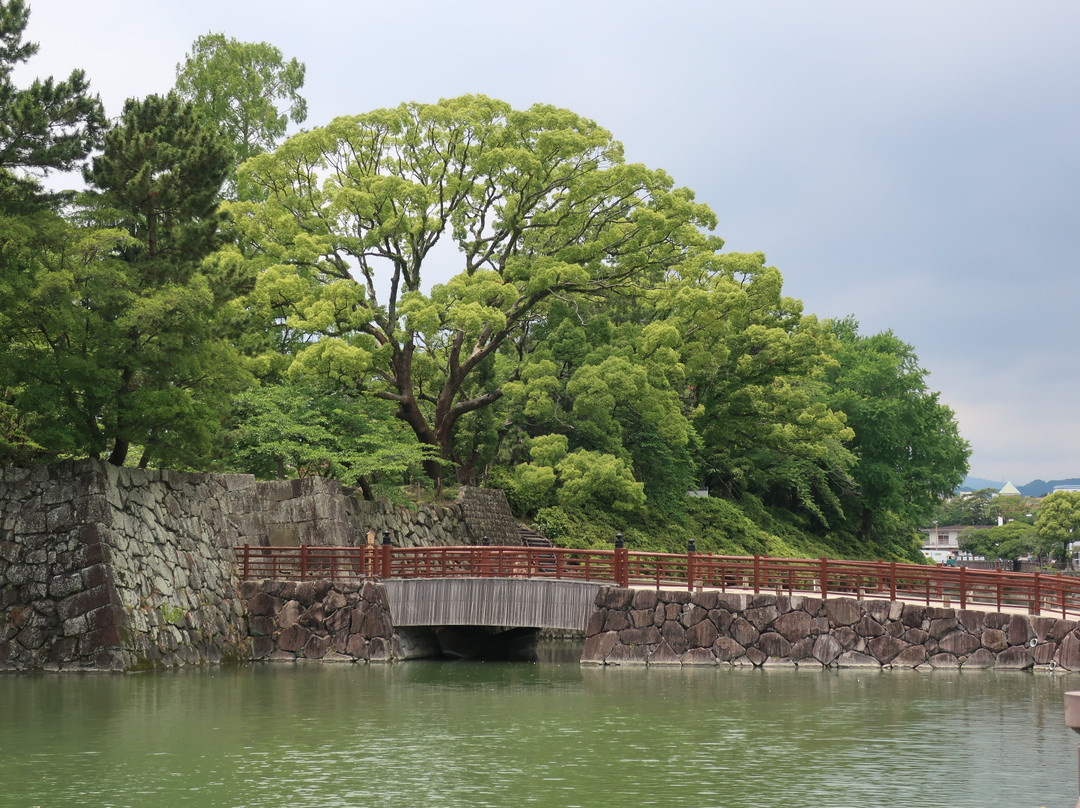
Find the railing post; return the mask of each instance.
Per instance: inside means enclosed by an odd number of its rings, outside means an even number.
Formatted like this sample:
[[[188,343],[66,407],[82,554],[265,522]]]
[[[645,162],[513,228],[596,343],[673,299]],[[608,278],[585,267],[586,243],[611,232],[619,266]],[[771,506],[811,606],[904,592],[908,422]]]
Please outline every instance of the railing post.
[[[244,544],[243,565],[243,579],[246,580],[249,578],[250,552],[250,544]]]
[[[755,595],[760,593],[760,555],[755,554],[753,558],[754,572],[753,579],[753,587]]]
[[[391,574],[391,551],[392,549],[390,531],[386,529],[383,534],[383,539],[381,549],[381,563],[380,578],[389,579]]]
[[[628,587],[629,583],[628,578],[629,573],[628,560],[628,553],[624,546],[622,533],[616,533],[613,561],[615,581],[617,586]]]
[[[694,583],[695,571],[696,541],[691,537],[688,541],[687,556],[687,587],[688,591],[693,591]]]
[[[1033,610],[1029,613],[1037,616],[1040,614],[1041,608],[1040,574],[1037,569],[1034,573],[1033,596]]]
[[[828,571],[827,557],[820,557],[820,587],[822,599],[826,600],[828,596],[828,585],[827,581]]]
[[[302,544],[300,546],[300,579],[305,581],[307,570],[307,546]]]
[[[892,602],[896,600],[896,561],[890,563],[890,568],[889,572],[890,578],[890,601]]]
[[[960,609],[966,609],[966,596],[967,592],[966,577],[966,566],[960,566]]]
[[[1002,605],[1002,576],[1004,575],[1004,571],[1000,566],[997,570],[999,574],[996,581],[996,601],[997,611],[1000,612]]]

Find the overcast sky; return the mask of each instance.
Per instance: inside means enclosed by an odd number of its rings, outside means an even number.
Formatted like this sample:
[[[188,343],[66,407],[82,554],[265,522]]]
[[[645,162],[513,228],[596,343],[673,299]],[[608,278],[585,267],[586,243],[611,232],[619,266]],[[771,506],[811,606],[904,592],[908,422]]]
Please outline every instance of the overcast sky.
[[[345,114],[475,92],[502,99],[521,109],[539,101],[565,107],[599,122],[624,143],[627,159],[665,170],[719,214],[719,233],[734,251],[762,251],[785,277],[785,291],[820,317],[856,316],[864,335],[890,329],[913,347],[972,446],[971,475],[1016,483],[1080,476],[1080,285],[1076,273],[1080,170],[1080,4],[1072,0],[891,0],[755,2],[654,0],[509,2],[323,0],[311,3],[235,0],[31,0],[30,38],[42,47],[17,80],[84,69],[113,116],[126,98],[167,91],[194,38],[213,30],[244,41],[267,41],[307,64],[308,128]]]

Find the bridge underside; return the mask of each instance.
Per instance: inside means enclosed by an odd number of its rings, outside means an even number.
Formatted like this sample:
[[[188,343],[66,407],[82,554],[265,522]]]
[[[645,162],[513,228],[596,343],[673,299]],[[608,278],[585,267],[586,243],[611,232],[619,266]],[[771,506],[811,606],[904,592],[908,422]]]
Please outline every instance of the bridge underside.
[[[546,579],[502,578],[450,578],[442,579],[383,580],[394,627],[491,626],[509,628],[531,627],[581,631],[586,629],[600,584],[586,582]]]

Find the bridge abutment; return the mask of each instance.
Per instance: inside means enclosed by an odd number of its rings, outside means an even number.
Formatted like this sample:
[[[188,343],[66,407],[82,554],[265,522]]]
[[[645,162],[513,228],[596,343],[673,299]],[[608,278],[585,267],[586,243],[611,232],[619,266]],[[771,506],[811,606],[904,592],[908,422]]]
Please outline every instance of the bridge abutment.
[[[1075,620],[927,606],[899,601],[794,595],[723,593],[715,590],[695,591],[611,588],[599,592],[589,621],[581,663],[595,665],[691,665],[1007,669],[1080,670],[1080,628]]]

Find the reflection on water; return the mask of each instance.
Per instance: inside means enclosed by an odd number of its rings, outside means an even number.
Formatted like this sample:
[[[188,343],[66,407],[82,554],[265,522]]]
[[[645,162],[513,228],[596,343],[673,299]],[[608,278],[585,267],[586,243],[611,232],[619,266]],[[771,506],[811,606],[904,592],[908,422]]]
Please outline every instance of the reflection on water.
[[[3,760],[2,804],[13,806],[414,806],[798,806],[1071,806],[1076,800],[1076,740],[1063,723],[1063,691],[1078,687],[1074,677],[984,672],[890,672],[578,667],[573,650],[546,648],[540,664],[414,662],[392,665],[260,666],[126,676],[0,676],[0,754]]]

